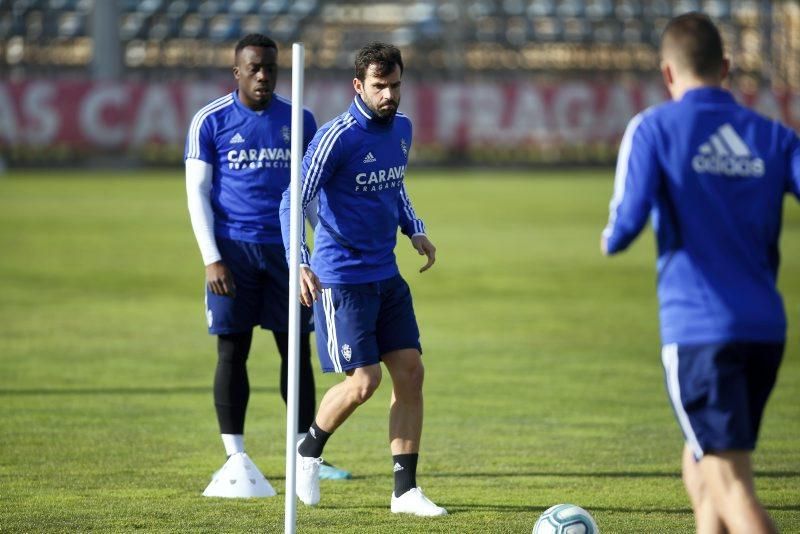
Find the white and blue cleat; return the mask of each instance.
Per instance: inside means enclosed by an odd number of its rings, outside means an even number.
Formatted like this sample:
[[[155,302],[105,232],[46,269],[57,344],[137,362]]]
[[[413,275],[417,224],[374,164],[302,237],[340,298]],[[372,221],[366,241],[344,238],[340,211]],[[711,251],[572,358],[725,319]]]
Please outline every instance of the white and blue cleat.
[[[319,478],[323,480],[347,480],[352,478],[351,473],[345,470],[339,468],[323,460],[323,461],[319,468]]]

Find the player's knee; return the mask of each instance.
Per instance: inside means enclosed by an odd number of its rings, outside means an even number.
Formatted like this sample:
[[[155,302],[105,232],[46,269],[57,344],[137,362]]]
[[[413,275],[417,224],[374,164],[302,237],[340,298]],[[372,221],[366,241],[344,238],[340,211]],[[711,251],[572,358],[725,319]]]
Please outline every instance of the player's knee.
[[[400,382],[399,386],[405,391],[410,392],[421,392],[424,380],[424,366],[420,358],[411,361],[400,370],[396,379]]]
[[[425,369],[420,359],[408,369],[407,376],[407,382],[410,389],[421,392],[424,380]]]
[[[217,350],[219,361],[226,364],[235,365],[244,365],[248,357],[252,338],[250,332],[239,334],[223,334],[218,336]]]
[[[376,367],[376,369],[367,371],[354,375],[350,378],[351,382],[350,387],[352,399],[358,404],[363,404],[370,398],[377,389],[381,381],[381,376],[380,367]]]

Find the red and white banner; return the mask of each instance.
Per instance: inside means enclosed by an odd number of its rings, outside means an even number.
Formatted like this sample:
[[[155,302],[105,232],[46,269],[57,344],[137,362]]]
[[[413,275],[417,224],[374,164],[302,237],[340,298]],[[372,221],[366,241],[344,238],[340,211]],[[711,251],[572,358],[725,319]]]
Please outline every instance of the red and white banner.
[[[415,134],[412,152],[418,161],[488,162],[563,161],[611,161],[628,120],[639,110],[668,98],[660,82],[595,83],[583,80],[566,80],[555,83],[519,81],[436,82],[405,82],[401,110],[412,118]],[[33,80],[22,82],[0,82],[0,152],[14,162],[43,162],[99,156],[144,157],[165,163],[180,162],[187,128],[194,113],[209,101],[233,89],[233,83],[105,83]],[[305,90],[306,105],[314,112],[320,125],[348,108],[353,93],[349,80],[311,80]],[[736,95],[747,105],[800,130],[800,94],[763,92]],[[288,80],[278,90],[287,95]]]

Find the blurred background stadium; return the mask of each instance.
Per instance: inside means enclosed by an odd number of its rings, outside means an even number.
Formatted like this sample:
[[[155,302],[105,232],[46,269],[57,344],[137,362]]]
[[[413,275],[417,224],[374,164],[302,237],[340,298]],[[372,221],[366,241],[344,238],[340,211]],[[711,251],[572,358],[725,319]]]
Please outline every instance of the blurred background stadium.
[[[233,45],[249,32],[264,32],[280,42],[282,67],[279,90],[288,95],[291,42],[304,41],[307,55],[306,102],[321,124],[346,109],[351,93],[352,60],[357,49],[369,40],[388,40],[402,47],[407,65],[403,110],[415,120],[414,157],[418,163],[445,164],[611,163],[625,124],[635,112],[667,97],[657,73],[657,42],[668,18],[691,9],[705,11],[718,22],[733,62],[732,88],[745,103],[800,129],[800,2],[747,0],[463,0],[371,1],[281,0],[0,0],[0,156],[11,166],[50,165],[70,162],[100,165],[180,164],[186,127],[194,111],[213,98],[234,88],[230,71]]]
[[[423,487],[452,512],[440,522],[398,521],[386,508],[391,476],[384,449],[389,388],[384,385],[328,446],[332,460],[355,471],[353,481],[324,485],[324,504],[315,510],[300,507],[298,525],[308,532],[529,532],[541,511],[558,502],[576,502],[591,511],[604,532],[692,532],[694,520],[679,477],[680,433],[665,400],[659,354],[652,231],[611,266],[597,249],[613,185],[613,161],[626,123],[635,112],[667,97],[657,70],[657,44],[662,27],[671,16],[697,8],[715,17],[734,63],[731,87],[742,101],[800,130],[800,1],[465,0],[363,1],[281,0],[0,0],[0,165],[9,169],[0,179],[0,479],[0,532],[281,532],[284,498],[226,503],[199,496],[222,460],[211,391],[216,354],[204,331],[203,270],[187,214],[181,162],[188,121],[203,104],[235,88],[231,73],[234,43],[247,32],[266,32],[281,46],[279,90],[288,96],[291,42],[306,43],[306,101],[320,124],[345,110],[352,96],[352,60],[358,47],[375,38],[401,45],[406,58],[402,109],[415,120],[411,195],[440,252],[436,268],[418,276],[420,259],[408,245],[398,246],[398,262],[412,285],[427,352]],[[755,459],[759,495],[783,532],[800,532],[800,205],[787,199],[779,281],[789,319],[787,352]],[[248,421],[248,451],[280,493],[283,489],[285,418],[276,382],[280,362],[270,336],[256,335],[249,367],[253,393]],[[318,396],[338,378],[317,372]]]

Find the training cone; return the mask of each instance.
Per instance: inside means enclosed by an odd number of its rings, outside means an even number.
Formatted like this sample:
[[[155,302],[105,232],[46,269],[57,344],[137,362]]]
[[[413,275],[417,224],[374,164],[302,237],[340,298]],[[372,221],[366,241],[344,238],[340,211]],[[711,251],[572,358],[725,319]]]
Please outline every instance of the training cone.
[[[239,498],[268,497],[276,496],[276,492],[262,473],[246,453],[237,453],[232,455],[220,470],[214,474],[212,481],[203,492],[203,496],[210,497]]]

